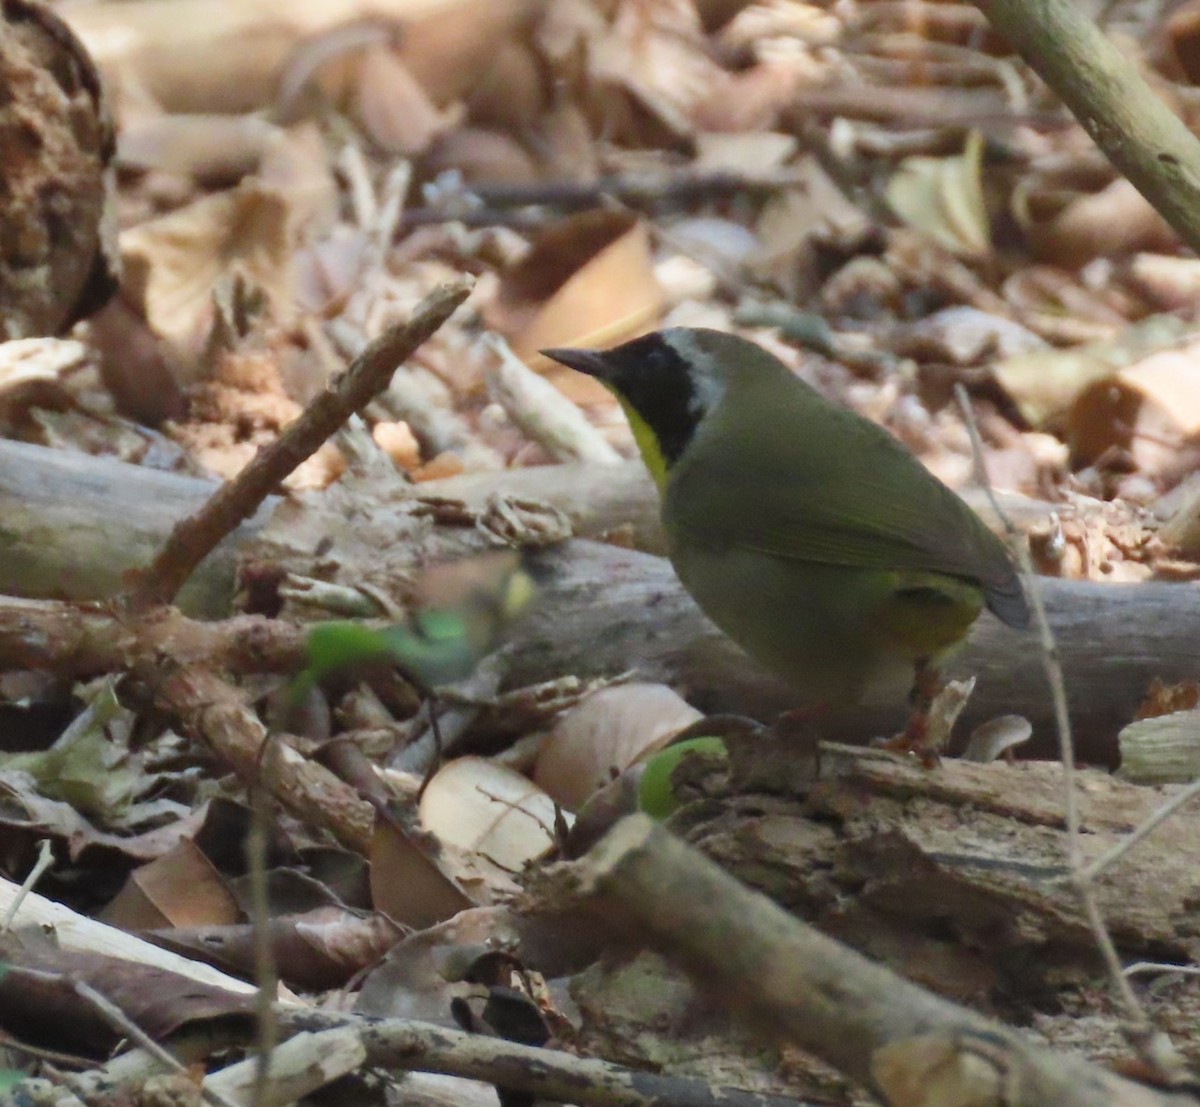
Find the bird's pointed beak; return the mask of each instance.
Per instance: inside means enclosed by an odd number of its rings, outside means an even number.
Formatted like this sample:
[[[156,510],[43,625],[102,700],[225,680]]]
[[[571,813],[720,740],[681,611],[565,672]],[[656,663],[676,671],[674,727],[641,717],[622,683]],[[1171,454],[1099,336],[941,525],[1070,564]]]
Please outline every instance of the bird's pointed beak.
[[[611,378],[611,369],[606,354],[601,351],[579,348],[552,348],[539,351],[545,356],[570,368],[603,381]]]

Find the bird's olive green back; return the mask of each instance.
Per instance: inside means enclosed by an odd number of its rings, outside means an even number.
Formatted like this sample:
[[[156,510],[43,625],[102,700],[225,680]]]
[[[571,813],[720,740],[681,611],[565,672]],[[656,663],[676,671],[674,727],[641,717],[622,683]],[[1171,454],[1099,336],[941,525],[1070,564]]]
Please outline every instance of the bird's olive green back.
[[[883,429],[820,396],[762,348],[750,347],[756,363],[740,368],[724,399],[709,412],[671,473],[665,491],[668,528],[717,549],[731,544],[784,558],[853,567],[934,571],[980,581],[992,608],[1003,620],[1021,626],[1026,617],[1023,594],[1004,546],[961,499],[939,481]]]

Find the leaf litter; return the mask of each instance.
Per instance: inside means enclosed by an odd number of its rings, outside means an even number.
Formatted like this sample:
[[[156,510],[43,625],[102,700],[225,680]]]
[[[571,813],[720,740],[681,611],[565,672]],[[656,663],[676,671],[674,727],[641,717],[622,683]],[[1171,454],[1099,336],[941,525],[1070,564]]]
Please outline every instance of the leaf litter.
[[[288,524],[311,538],[305,564],[261,546],[240,598],[246,610],[313,618],[313,584],[347,589],[427,639],[446,600],[417,594],[428,566],[390,558],[426,522],[406,516],[410,484],[633,456],[632,440],[611,395],[537,355],[544,345],[610,344],[673,323],[740,330],[765,344],[824,392],[891,428],[943,479],[965,488],[974,467],[950,385],[969,387],[995,484],[1041,511],[1026,527],[1039,571],[1068,579],[1138,581],[1196,575],[1195,262],[972,7],[954,4],[571,2],[392,4],[377,24],[342,13],[287,30],[284,54],[262,42],[253,78],[221,35],[245,35],[238,13],[213,4],[210,26],[144,27],[163,38],[148,52],[119,44],[141,25],[131,6],[101,3],[66,14],[117,91],[121,300],[68,344],[12,347],[0,382],[0,423],[12,439],[227,478],[281,432],[371,338],[438,284],[466,272],[478,280],[469,308],[433,337],[387,391],[289,480]],[[336,888],[309,857],[328,842],[296,812],[280,814],[268,853],[274,947],[285,966],[304,942],[331,947],[284,979],[302,989],[353,988],[403,926],[416,931],[367,978],[364,996],[421,961],[422,1015],[450,1021],[450,1000],[498,986],[465,983],[416,945],[499,946],[538,962],[506,911],[520,903],[522,872],[559,848],[574,810],[698,717],[671,688],[641,682],[516,701],[473,688],[441,690],[435,705],[353,666],[321,694],[294,742],[317,760],[335,742],[359,744],[384,774],[398,812],[376,816],[367,872]],[[186,949],[223,946],[226,970],[245,976],[247,820],[224,808],[246,783],[107,684],[71,690],[69,727],[45,727],[0,769],[12,876],[20,876],[39,836],[51,838],[60,862],[42,889],[98,917]],[[1119,27],[1160,78],[1188,89],[1185,25],[1146,21],[1134,4],[1116,6]],[[619,1025],[628,1055],[661,1060],[636,1027],[651,1016],[609,978],[585,1005],[593,1043]],[[1019,715],[974,735],[971,756],[988,760],[1024,741]],[[433,709],[452,757],[427,781],[404,758],[430,744]],[[484,543],[529,541],[540,524],[510,507]],[[727,1048],[709,1071],[758,1087],[762,1072]],[[264,715],[285,682],[269,675],[246,684]],[[477,553],[478,514],[462,509],[460,554]],[[469,652],[468,670],[505,637],[500,624]],[[557,984],[539,1002],[579,1012]],[[1190,727],[1194,704],[1158,715]],[[299,886],[332,902],[296,907]],[[522,387],[511,357],[543,379]],[[811,1091],[828,1077],[807,1075],[786,1087]],[[484,588],[484,607],[494,616],[506,602]],[[663,1007],[684,1019],[686,995]]]

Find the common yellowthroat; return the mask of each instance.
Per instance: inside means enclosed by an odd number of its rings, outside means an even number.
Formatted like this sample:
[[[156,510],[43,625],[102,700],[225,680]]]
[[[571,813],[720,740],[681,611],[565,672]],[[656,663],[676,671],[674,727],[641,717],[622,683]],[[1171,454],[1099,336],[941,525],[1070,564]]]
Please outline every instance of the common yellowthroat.
[[[816,704],[853,704],[870,686],[920,687],[965,635],[985,606],[1009,626],[1027,626],[1028,613],[1022,586],[1004,545],[967,505],[882,428],[821,396],[765,349],[740,337],[707,329],[673,328],[645,336],[603,352],[584,349],[549,349],[546,356],[601,381],[618,397],[646,465],[658,486],[669,556],[684,587],[715,624],[759,662],[787,680]]]

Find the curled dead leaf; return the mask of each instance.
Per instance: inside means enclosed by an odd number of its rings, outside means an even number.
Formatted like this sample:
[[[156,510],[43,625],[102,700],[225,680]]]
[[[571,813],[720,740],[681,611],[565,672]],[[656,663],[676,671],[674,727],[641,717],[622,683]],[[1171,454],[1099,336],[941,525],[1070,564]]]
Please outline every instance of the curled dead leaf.
[[[1176,464],[1183,443],[1200,439],[1200,342],[1183,348],[1163,350],[1083,388],[1073,404],[1067,422],[1067,439],[1075,464],[1089,464],[1112,448],[1128,449],[1138,470],[1154,475]]]
[[[290,206],[282,193],[249,179],[237,188],[204,198],[174,212],[126,231],[120,240],[127,268],[125,296],[138,306],[153,329],[180,351],[198,353],[212,319],[212,291],[217,281],[239,270],[267,294],[278,319],[286,318],[292,309],[291,278]]]
[[[982,256],[989,250],[991,238],[990,225],[982,187],[982,160],[984,141],[981,132],[971,131],[961,156],[947,158],[909,157],[900,164],[887,186],[886,197],[890,206],[903,221],[954,253],[969,256]]]
[[[1063,268],[1076,268],[1095,258],[1113,258],[1140,250],[1166,250],[1176,242],[1176,237],[1166,222],[1132,184],[1120,177],[1098,192],[1079,195],[1050,220],[1043,222],[1026,219],[1024,227],[1031,248],[1036,256]]]
[[[537,352],[552,346],[612,345],[651,328],[665,306],[662,291],[654,275],[648,232],[638,217],[626,212],[592,211],[561,220],[536,240],[529,254],[503,276],[499,292],[487,313],[489,324],[508,339],[515,353],[577,402],[610,404],[611,396],[597,381],[553,364]]]
[[[354,101],[354,114],[368,136],[384,151],[405,157],[413,157],[427,150],[437,137],[453,127],[462,115],[461,109],[442,110],[436,106],[396,52],[383,44],[367,49],[358,73]]]
[[[992,374],[1032,427],[1041,427],[1065,414],[1085,388],[1163,347],[1176,343],[1187,327],[1181,319],[1168,315],[1154,315],[1128,327],[1115,338],[1070,349],[1048,349],[1034,350],[1006,358],[993,366]]]
[[[963,760],[984,763],[995,761],[1009,750],[1029,740],[1032,735],[1032,725],[1024,716],[1010,714],[996,717],[981,724],[973,730],[961,756]]]
[[[509,871],[516,871],[554,845],[555,803],[538,785],[519,773],[481,757],[463,757],[447,763],[427,785],[419,805],[422,826],[442,841],[482,855]]]
[[[534,770],[534,780],[563,807],[576,811],[599,788],[637,762],[666,745],[675,734],[703,716],[673,690],[662,684],[633,683],[606,688],[590,695],[558,721],[539,754]]]
[[[67,395],[60,380],[65,371],[80,366],[86,358],[86,349],[81,343],[66,339],[39,338],[16,340],[0,343],[0,419],[8,420],[18,416],[30,405],[59,407],[67,404]]]

